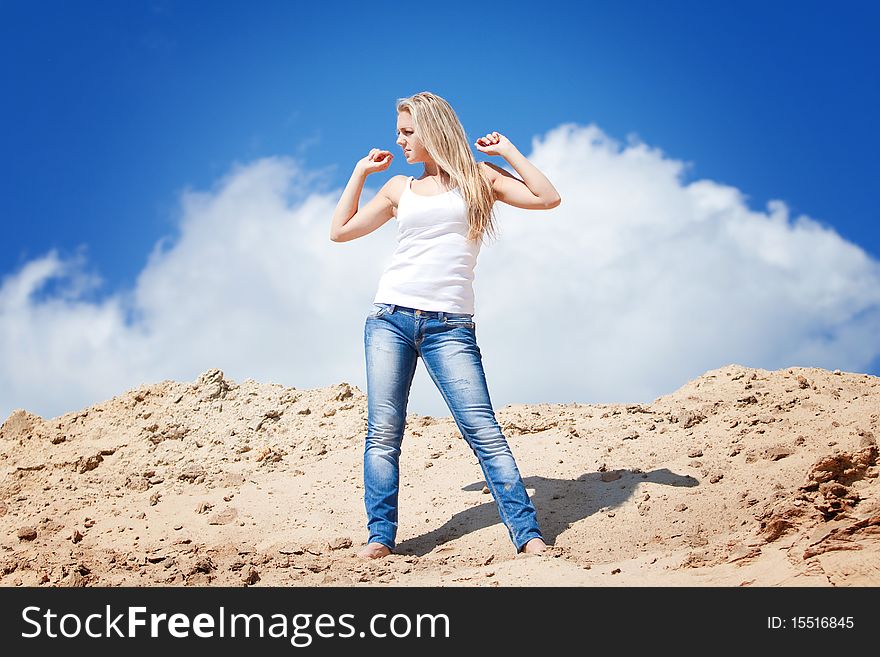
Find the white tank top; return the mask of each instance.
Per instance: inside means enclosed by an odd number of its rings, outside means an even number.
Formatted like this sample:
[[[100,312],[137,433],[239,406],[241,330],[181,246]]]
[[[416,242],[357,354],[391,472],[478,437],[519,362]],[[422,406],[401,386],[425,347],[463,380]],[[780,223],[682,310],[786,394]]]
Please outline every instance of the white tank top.
[[[380,280],[374,302],[400,305],[428,311],[474,314],[474,296],[473,287],[474,273],[481,242],[467,239],[468,230],[467,207],[457,188],[443,193],[427,196],[417,194],[410,188],[413,177],[409,176],[399,202],[396,220],[398,224],[398,240],[396,249]]]

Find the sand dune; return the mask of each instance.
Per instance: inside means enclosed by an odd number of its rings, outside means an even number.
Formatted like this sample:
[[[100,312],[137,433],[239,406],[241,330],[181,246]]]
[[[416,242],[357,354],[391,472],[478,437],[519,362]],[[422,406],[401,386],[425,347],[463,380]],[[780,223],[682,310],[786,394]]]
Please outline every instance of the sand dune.
[[[397,553],[377,562],[359,560],[354,554],[366,539],[361,456],[366,425],[366,393],[346,383],[316,390],[228,380],[215,368],[192,382],[164,381],[134,389],[83,410],[47,420],[18,409],[0,426],[0,584],[7,586],[234,585],[654,586],[856,586],[880,584],[880,512],[876,435],[880,427],[880,378],[804,367],[771,371],[730,365],[705,374],[650,404],[518,404],[495,410],[512,448],[551,548],[544,556],[516,555],[474,457],[451,419],[409,415],[401,460],[400,526]]]

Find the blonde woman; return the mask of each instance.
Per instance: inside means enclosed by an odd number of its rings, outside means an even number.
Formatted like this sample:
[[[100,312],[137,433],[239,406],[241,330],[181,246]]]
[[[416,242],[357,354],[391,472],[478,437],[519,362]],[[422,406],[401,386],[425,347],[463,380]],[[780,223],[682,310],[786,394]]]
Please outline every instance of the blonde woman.
[[[399,459],[410,389],[419,356],[444,398],[461,433],[477,457],[491,493],[517,552],[540,554],[546,546],[532,505],[508,444],[494,415],[476,336],[473,287],[474,269],[484,236],[497,233],[492,215],[495,200],[523,209],[546,210],[559,206],[561,198],[551,183],[505,136],[494,131],[476,140],[475,147],[485,155],[505,157],[521,179],[488,162],[476,162],[463,127],[449,102],[431,92],[422,92],[397,101],[397,141],[408,164],[423,163],[422,177],[393,176],[362,209],[357,206],[367,175],[388,169],[394,157],[390,151],[374,148],[358,162],[333,215],[329,239],[342,243],[370,234],[395,216],[398,224],[398,245],[380,280],[371,311],[366,316],[364,336],[367,375],[368,423],[364,456],[364,498],[369,538],[358,557],[378,559],[394,551],[398,520]]]

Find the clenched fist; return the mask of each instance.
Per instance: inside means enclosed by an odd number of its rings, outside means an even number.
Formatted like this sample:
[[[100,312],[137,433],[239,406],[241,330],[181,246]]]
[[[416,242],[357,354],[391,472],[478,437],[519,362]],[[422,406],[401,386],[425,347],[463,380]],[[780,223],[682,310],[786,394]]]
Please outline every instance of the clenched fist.
[[[513,146],[511,142],[503,135],[497,132],[490,132],[484,137],[478,138],[475,143],[477,149],[481,152],[491,156],[495,155],[502,156],[506,156],[509,151]]]
[[[377,172],[385,170],[390,166],[393,156],[390,151],[373,148],[368,155],[361,159],[357,164],[360,169],[367,174],[371,174]]]

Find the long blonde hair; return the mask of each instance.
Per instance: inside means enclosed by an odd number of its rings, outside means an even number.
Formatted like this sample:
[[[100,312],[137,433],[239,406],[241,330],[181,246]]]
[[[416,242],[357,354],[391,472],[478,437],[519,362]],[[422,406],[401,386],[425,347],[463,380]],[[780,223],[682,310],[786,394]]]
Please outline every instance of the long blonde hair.
[[[493,209],[495,198],[490,180],[483,174],[469,147],[469,139],[454,110],[446,100],[432,92],[423,91],[397,101],[396,108],[398,113],[405,111],[411,115],[414,129],[425,149],[441,170],[448,174],[460,191],[468,210],[468,239],[482,241],[486,235],[497,236],[498,230]]]

